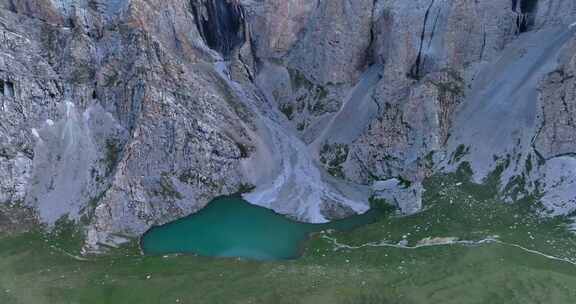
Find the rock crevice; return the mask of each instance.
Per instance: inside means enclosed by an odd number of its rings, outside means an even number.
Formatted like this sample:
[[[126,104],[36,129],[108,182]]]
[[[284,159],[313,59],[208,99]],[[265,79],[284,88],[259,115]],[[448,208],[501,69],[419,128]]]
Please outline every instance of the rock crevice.
[[[195,19],[196,25],[199,31],[207,45],[218,52],[225,58],[229,58],[234,50],[245,43],[247,28],[245,22],[245,12],[239,0],[190,0],[190,7]]]

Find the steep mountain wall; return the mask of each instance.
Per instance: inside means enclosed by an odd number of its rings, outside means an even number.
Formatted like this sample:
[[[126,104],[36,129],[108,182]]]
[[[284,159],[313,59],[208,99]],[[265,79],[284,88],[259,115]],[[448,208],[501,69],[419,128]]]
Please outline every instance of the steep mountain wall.
[[[89,250],[120,243],[151,228],[197,211],[214,197],[256,187],[245,199],[303,221],[321,222],[368,210],[368,196],[377,195],[395,203],[408,214],[421,208],[422,180],[435,173],[453,170],[463,162],[469,162],[479,182],[497,170],[501,176],[501,194],[509,200],[536,193],[553,214],[569,213],[576,209],[576,154],[574,80],[576,3],[570,0],[413,0],[163,0],[0,0],[0,203],[32,206],[41,221],[52,225],[65,216],[86,226]]]

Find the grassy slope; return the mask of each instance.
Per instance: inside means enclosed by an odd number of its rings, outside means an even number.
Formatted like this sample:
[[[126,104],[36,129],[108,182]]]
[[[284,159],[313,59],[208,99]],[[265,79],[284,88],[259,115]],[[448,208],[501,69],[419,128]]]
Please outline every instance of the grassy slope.
[[[144,257],[125,251],[87,261],[75,260],[53,247],[74,249],[75,239],[47,237],[36,232],[0,238],[0,303],[59,303],[274,303],[354,304],[391,303],[574,303],[576,298],[576,266],[566,262],[552,260],[503,244],[489,244],[472,247],[457,245],[407,249],[372,247],[336,251],[330,241],[318,236],[309,242],[305,256],[295,261],[261,263],[234,259],[215,259],[190,256]],[[405,238],[410,245],[425,237],[459,237],[463,239],[478,240],[491,235],[500,235],[502,241],[510,242],[559,257],[576,259],[576,238],[563,228],[563,219],[541,219],[535,216],[529,200],[513,205],[503,205],[490,195],[491,187],[464,183],[457,186],[457,182],[466,179],[461,173],[431,180],[427,186],[426,211],[407,218],[387,216],[380,221],[348,233],[331,233],[341,244],[360,245],[385,239],[394,243]]]

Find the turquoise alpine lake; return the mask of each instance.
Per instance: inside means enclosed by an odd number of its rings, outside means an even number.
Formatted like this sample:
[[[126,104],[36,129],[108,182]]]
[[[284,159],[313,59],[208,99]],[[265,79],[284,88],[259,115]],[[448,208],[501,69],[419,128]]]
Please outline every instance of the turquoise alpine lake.
[[[378,219],[380,211],[373,209],[364,214],[325,224],[310,224],[293,221],[270,210],[250,204],[239,197],[240,196],[216,198],[203,209],[197,213],[162,226],[154,227],[144,235],[141,241],[141,247],[145,254],[153,255],[179,253],[189,253],[203,256],[224,257],[239,257],[260,260],[280,260],[297,258],[302,251],[304,243],[312,233],[330,229],[345,231],[374,222]]]

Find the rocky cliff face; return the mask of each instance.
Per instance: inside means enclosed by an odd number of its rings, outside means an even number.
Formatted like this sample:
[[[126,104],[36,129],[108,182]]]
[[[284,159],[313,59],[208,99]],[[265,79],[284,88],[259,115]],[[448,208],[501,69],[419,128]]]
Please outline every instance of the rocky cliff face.
[[[214,197],[256,187],[245,199],[304,221],[321,222],[368,210],[368,196],[375,195],[395,203],[408,214],[421,208],[422,180],[435,173],[453,170],[468,161],[478,182],[497,170],[501,175],[501,196],[512,199],[538,192],[545,206],[556,215],[576,210],[576,100],[574,94],[576,3],[570,0],[416,0],[329,0],[75,0],[0,0],[0,204],[32,206],[40,221],[52,225],[65,216],[86,226],[88,250],[98,249],[102,244],[113,245],[144,233],[149,227],[167,222],[199,210]]]

